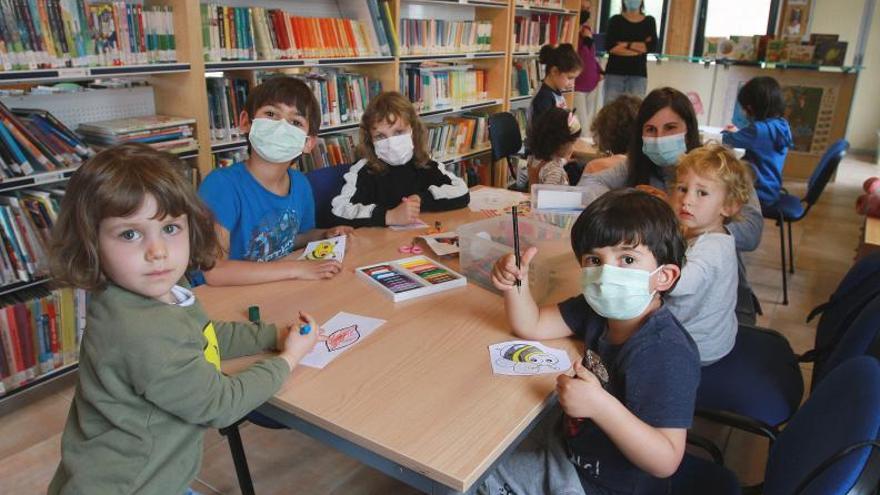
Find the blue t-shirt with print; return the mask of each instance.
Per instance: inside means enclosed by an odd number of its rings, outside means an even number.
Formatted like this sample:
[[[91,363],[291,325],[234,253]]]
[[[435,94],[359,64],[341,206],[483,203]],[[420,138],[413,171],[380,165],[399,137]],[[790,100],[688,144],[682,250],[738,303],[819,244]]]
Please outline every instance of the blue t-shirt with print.
[[[290,190],[286,196],[280,196],[265,189],[251,174],[243,163],[237,163],[229,167],[214,170],[204,180],[199,189],[199,194],[212,210],[218,223],[230,232],[229,260],[269,261],[281,258],[294,251],[294,242],[297,235],[315,228],[315,207],[311,188],[307,179],[302,173],[289,168]]]
[[[641,327],[622,344],[612,344],[606,340],[607,321],[592,310],[581,294],[561,302],[558,306],[563,319],[574,334],[583,339],[586,347],[598,353],[609,374],[607,390],[640,420],[655,428],[689,428],[692,422],[697,388],[700,380],[700,364],[698,350],[692,338],[665,305],[649,315]],[[566,439],[571,460],[576,466],[586,493],[611,493],[644,494],[665,493],[668,488],[668,481],[655,478],[632,464],[619,450],[603,431],[590,420],[573,420],[567,418]]]

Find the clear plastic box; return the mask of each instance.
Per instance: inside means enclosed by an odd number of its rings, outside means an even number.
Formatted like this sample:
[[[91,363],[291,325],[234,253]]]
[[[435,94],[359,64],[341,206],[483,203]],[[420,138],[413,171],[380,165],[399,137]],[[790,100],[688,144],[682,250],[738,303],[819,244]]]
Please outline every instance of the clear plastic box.
[[[588,206],[588,196],[585,189],[580,187],[545,184],[533,184],[531,188],[531,194],[532,216],[542,222],[552,224],[565,230],[569,230],[579,215]]]
[[[567,230],[526,217],[519,217],[518,222],[521,252],[532,246],[538,247],[538,253],[531,263],[529,274],[529,283],[531,292],[536,301],[540,303],[555,289],[562,285],[576,287],[579,277],[579,267],[570,246],[569,234]],[[463,225],[458,228],[460,251],[460,270],[470,281],[498,294],[491,281],[491,273],[495,262],[503,255],[514,252],[512,216],[508,214]]]

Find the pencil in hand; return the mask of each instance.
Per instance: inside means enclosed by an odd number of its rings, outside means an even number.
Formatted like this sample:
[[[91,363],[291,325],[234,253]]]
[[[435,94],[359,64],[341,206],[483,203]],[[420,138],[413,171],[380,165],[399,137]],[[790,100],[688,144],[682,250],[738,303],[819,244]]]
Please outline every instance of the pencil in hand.
[[[513,235],[514,248],[515,260],[517,269],[521,269],[521,258],[519,237],[518,228],[518,215],[517,206],[513,206],[512,209]],[[515,284],[517,288],[518,294],[521,294],[521,281],[519,277],[516,277]]]

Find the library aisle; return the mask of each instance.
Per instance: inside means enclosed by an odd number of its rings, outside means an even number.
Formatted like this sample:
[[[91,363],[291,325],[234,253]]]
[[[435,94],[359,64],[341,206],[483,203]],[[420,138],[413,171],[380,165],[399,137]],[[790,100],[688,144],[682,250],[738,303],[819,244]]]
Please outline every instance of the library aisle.
[[[855,214],[853,206],[864,179],[877,173],[875,165],[867,159],[850,156],[841,164],[836,182],[830,184],[809,217],[793,226],[797,272],[792,277],[790,288],[791,305],[783,306],[778,270],[778,231],[771,222],[765,222],[764,237],[758,250],[745,256],[750,278],[765,312],[757,321],[760,325],[778,330],[788,338],[797,353],[812,347],[815,324],[804,324],[805,316],[812,307],[826,300],[852,262],[859,239],[863,218]],[[301,434],[286,430],[271,430],[248,425],[243,428],[242,435],[257,492],[263,495],[291,493],[293,486],[298,494],[411,494],[415,491]],[[52,384],[30,394],[28,403],[9,410],[0,410],[0,493],[32,494],[44,492],[60,458],[60,437],[73,392],[72,382],[68,376],[65,383]],[[203,469],[193,487],[206,495],[239,493],[231,458],[225,439],[212,430],[206,437]],[[762,440],[721,430],[712,432],[725,441],[725,457],[744,482],[753,483],[760,479],[765,462],[766,446]],[[802,194],[806,184],[787,181],[786,185],[793,194]],[[810,369],[804,368],[805,380],[809,379]]]

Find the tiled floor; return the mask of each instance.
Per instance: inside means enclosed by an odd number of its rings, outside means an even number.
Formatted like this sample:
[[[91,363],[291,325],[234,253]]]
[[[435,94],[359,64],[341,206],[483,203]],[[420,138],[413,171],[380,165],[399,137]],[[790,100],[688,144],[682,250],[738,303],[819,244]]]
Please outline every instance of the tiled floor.
[[[861,220],[854,212],[853,206],[865,177],[880,174],[874,163],[849,158],[841,166],[836,182],[830,185],[806,220],[794,225],[796,272],[789,280],[789,306],[782,305],[778,230],[771,222],[765,223],[764,238],[758,250],[746,256],[750,279],[763,306],[764,314],[758,324],[778,330],[786,335],[797,353],[809,349],[812,345],[815,324],[806,324],[803,319],[810,309],[825,300],[851,264],[860,236]],[[250,425],[243,428],[242,433],[257,491],[261,494],[409,494],[415,491],[307,437],[292,431],[267,430]],[[14,406],[0,410],[0,493],[29,494],[44,493],[59,460],[60,435],[72,395],[72,384],[62,384],[40,390]],[[725,458],[744,481],[755,482],[762,476],[767,447],[765,441],[700,423],[699,430],[725,443]],[[202,470],[194,487],[206,495],[239,493],[230,455],[225,439],[212,430],[207,436]],[[787,185],[793,194],[801,194],[806,185],[788,181]],[[805,380],[809,380],[810,368],[804,368]]]

